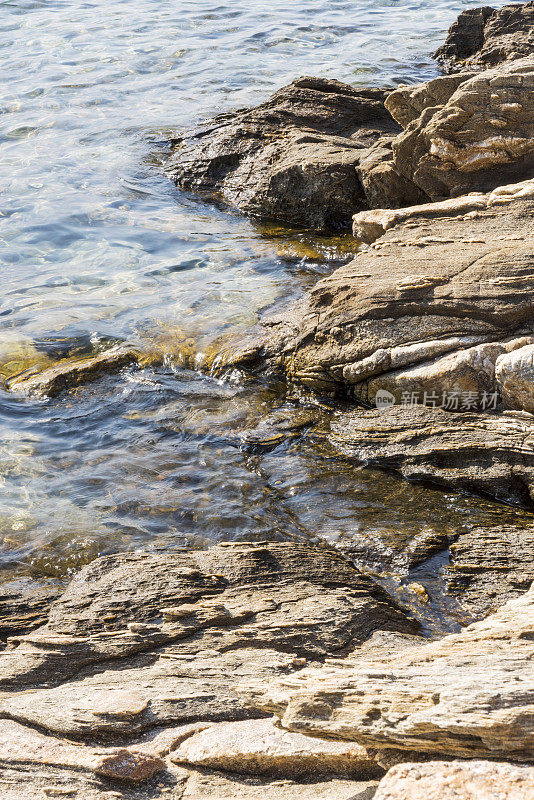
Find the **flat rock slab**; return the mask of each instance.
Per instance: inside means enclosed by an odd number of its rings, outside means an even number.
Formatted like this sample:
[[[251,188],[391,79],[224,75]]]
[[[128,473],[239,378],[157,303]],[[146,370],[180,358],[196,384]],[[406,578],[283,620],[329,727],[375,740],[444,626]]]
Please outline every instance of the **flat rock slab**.
[[[257,778],[203,771],[181,770],[179,778],[179,788],[176,795],[181,800],[260,800],[372,800],[379,783],[372,781],[358,781],[339,779],[331,779],[324,781],[299,782],[290,780]]]
[[[514,766],[504,763],[481,761],[465,762],[461,761],[449,762],[436,761],[422,764],[404,764],[393,767],[382,780],[373,800],[530,800],[534,795],[534,768]]]
[[[331,662],[319,669],[311,667],[285,679],[274,681],[267,687],[258,683],[243,684],[241,689],[252,705],[277,714],[282,727],[310,735],[354,741],[383,752],[427,754],[446,757],[505,759],[522,763],[534,761],[534,685],[532,669],[534,654],[534,590],[534,586],[524,596],[510,602],[495,614],[439,641],[404,651],[385,660]]]
[[[186,764],[201,768],[207,768],[251,775],[262,775],[294,779],[327,776],[357,778],[374,778],[381,774],[376,764],[368,755],[364,748],[354,743],[327,741],[280,729],[269,719],[216,724],[186,740],[171,756],[171,760],[178,764]]]
[[[497,500],[534,508],[534,419],[531,415],[455,413],[421,406],[413,408],[393,406],[382,410],[358,410],[334,416],[331,426],[330,441],[338,451],[357,462],[397,471],[404,477],[416,481],[427,481],[449,489],[472,492],[489,496]]]

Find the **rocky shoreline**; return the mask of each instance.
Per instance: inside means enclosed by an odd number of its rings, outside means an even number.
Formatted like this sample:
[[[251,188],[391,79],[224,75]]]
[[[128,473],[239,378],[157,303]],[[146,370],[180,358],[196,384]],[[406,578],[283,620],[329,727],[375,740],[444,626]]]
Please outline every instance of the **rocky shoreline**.
[[[445,572],[449,592],[473,623],[434,641],[426,638],[413,614],[333,547],[296,542],[223,543],[209,549],[167,554],[126,553],[101,557],[81,569],[65,589],[15,584],[0,597],[0,786],[5,800],[55,798],[101,799],[352,800],[529,800],[534,797],[534,524],[521,530],[497,522],[494,526],[455,533],[451,540],[422,539],[409,557],[417,564],[451,545]],[[275,414],[261,422],[242,445],[254,450],[308,430],[349,462],[396,471],[403,477],[534,509],[534,1],[495,10],[487,7],[463,12],[435,56],[448,73],[421,86],[359,90],[332,80],[300,78],[258,107],[215,119],[209,126],[175,139],[167,173],[181,186],[255,216],[326,231],[352,227],[362,247],[354,259],[318,282],[302,300],[266,316],[246,336],[222,343],[203,365],[217,376],[239,372],[328,398],[335,409],[319,432],[313,410],[304,410],[295,428]],[[6,390],[53,396],[147,358],[126,344],[45,365],[5,378]]]

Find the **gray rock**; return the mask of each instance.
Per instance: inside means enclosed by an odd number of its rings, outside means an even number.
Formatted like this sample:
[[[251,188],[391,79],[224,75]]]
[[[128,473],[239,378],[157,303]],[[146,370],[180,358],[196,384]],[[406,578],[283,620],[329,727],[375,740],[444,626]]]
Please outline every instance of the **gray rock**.
[[[450,72],[467,69],[482,69],[496,65],[505,61],[517,59],[534,53],[534,1],[521,4],[512,4],[496,9],[486,6],[463,11],[450,29],[446,41],[433,56]]]
[[[385,635],[380,647],[410,646],[418,628],[379,587],[334,550],[297,543],[228,543],[208,550],[159,555],[137,553],[103,557],[83,568],[52,607],[47,625],[26,636],[13,637],[0,657],[2,692],[0,700],[0,790],[2,797],[15,798],[17,789],[29,798],[72,796],[81,800],[102,800],[113,793],[128,800],[151,800],[175,791],[179,797],[200,798],[206,796],[258,798],[271,790],[286,799],[350,797],[375,789],[376,784],[352,779],[353,775],[377,775],[379,771],[361,746],[308,742],[307,738],[272,730],[269,720],[249,728],[246,721],[266,716],[246,705],[235,687],[242,680],[270,680],[299,670],[309,663],[320,663],[327,656],[356,649],[377,631]],[[215,759],[217,769],[232,769],[247,760],[247,774],[240,778],[210,773],[206,778],[207,760],[192,754],[197,737],[207,727],[223,745]],[[244,753],[245,739],[218,735],[234,728],[213,724],[241,720],[258,747],[265,733],[272,746],[259,754],[256,767]],[[175,761],[198,762],[198,770],[176,766]],[[265,773],[285,776],[280,785]],[[304,789],[295,781],[309,780],[311,789]],[[324,775],[334,776],[333,784],[322,782]]]
[[[530,508],[534,508],[534,418],[525,419],[505,415],[458,413],[420,406],[413,408],[393,406],[387,409],[370,411],[358,410],[338,415],[333,419],[330,440],[338,451],[360,463],[396,470],[408,480],[429,482],[448,489],[472,492],[492,497],[497,500]]]
[[[329,230],[349,227],[352,214],[368,205],[356,171],[361,153],[383,134],[398,131],[398,127],[384,107],[385,90],[353,88],[337,81],[304,77],[281,89],[259,107],[218,117],[208,126],[174,141],[173,153],[167,166],[167,172],[180,187],[223,199],[229,204],[255,217],[273,219],[289,225]]]

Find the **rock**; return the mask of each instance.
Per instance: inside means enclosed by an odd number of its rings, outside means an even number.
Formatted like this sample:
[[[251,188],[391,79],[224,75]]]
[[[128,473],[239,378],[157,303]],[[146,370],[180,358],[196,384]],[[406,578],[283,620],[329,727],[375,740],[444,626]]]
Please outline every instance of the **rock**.
[[[473,410],[478,409],[484,410],[497,400],[491,396],[495,390],[495,361],[504,354],[534,342],[533,337],[523,337],[502,342],[481,344],[439,357],[428,363],[386,373],[357,384],[354,391],[354,398],[365,404],[376,405],[378,393],[386,391],[397,403],[412,402],[438,406],[447,410],[456,411],[463,407]]]
[[[396,208],[400,206],[408,206],[425,202],[429,198],[413,182],[405,177],[395,166],[392,148],[394,137],[381,137],[374,146],[361,151],[358,162],[357,171],[368,205],[372,208]]]
[[[495,372],[496,381],[505,406],[509,408],[523,410],[529,413],[534,413],[534,346],[527,345],[511,352],[502,354],[496,359]]]
[[[104,776],[115,780],[141,783],[149,779],[162,770],[165,766],[162,760],[151,755],[140,753],[124,748],[109,748],[89,746],[49,736],[6,719],[0,721],[0,761],[3,767],[14,767],[30,762],[36,766],[56,767],[75,771],[79,770]]]
[[[465,194],[474,191],[489,191],[500,185],[534,177],[534,55],[485,71],[461,83],[444,105],[426,108],[418,119],[410,123],[404,132],[392,141],[393,159],[396,169],[432,199],[438,199]]]
[[[446,762],[438,761],[420,764],[404,764],[393,767],[382,780],[373,800],[482,800],[527,800],[534,795],[534,768],[515,766],[505,763],[482,761],[478,760],[468,762],[460,761]]]
[[[11,690],[0,703],[0,714],[58,733],[80,736],[126,736],[164,725],[201,721],[243,719],[250,716],[232,687],[240,675],[271,675],[300,668],[304,662],[356,645],[378,629],[416,632],[418,627],[389,600],[383,590],[334,551],[300,544],[220,545],[209,550],[158,556],[131,554],[104,557],[83,568],[51,610],[48,625],[29,635],[12,640],[0,658],[1,688]]]
[[[360,212],[353,217],[353,233],[356,238],[366,243],[370,244],[382,237],[387,230],[406,223],[413,225],[427,220],[451,217],[461,217],[472,212],[489,210],[494,206],[503,205],[521,198],[534,198],[534,179],[518,183],[499,187],[492,192],[486,193],[477,192],[448,200],[402,208],[397,210],[385,210],[381,208]]]
[[[378,783],[338,779],[330,779],[326,781],[298,782],[287,780],[271,780],[263,778],[254,778],[220,773],[190,771],[182,770],[180,777],[183,782],[180,787],[180,800],[214,800],[267,800],[338,800],[373,800]]]
[[[477,351],[466,352],[471,348],[534,335],[531,295],[534,287],[534,251],[532,181],[519,186],[505,187],[491,199],[474,198],[483,205],[469,212],[473,198],[464,198],[461,204],[408,210],[407,217],[401,212],[380,211],[379,224],[387,228],[383,237],[357,255],[355,259],[318,282],[306,297],[278,313],[264,318],[260,326],[243,338],[224,344],[212,366],[216,375],[235,368],[276,376],[318,391],[350,397],[365,395],[368,382],[398,371],[425,365],[432,370],[435,359],[450,355],[457,365],[466,364]],[[467,409],[472,398],[464,397],[458,405]]]
[[[101,557],[82,569],[52,607],[46,625],[26,636],[12,637],[0,658],[2,693],[0,700],[0,794],[9,799],[72,796],[80,800],[163,798],[174,792],[181,798],[223,797],[255,800],[268,794],[288,800],[372,797],[376,783],[349,779],[321,782],[321,774],[378,774],[378,770],[359,745],[324,743],[274,729],[263,713],[247,707],[235,686],[240,681],[259,679],[266,684],[274,677],[289,674],[340,652],[351,652],[377,632],[383,632],[382,648],[395,649],[397,635],[401,647],[413,646],[418,624],[408,619],[379,586],[334,550],[300,543],[260,543],[225,543],[207,550],[158,555],[135,553]],[[193,747],[215,734],[224,745],[215,760],[229,768],[248,758],[245,744],[226,734],[229,722],[261,719],[257,727],[245,723],[252,748],[269,739],[270,748],[262,759],[266,771],[292,769],[311,782],[307,786],[288,780],[206,773],[206,766],[184,769],[169,759],[194,761]]]
[[[6,389],[31,395],[46,396],[54,397],[67,390],[90,382],[106,374],[115,372],[130,364],[136,362],[138,357],[134,350],[121,346],[117,346],[96,355],[80,358],[61,360],[55,365],[44,369],[32,368],[10,378],[6,382]]]
[[[4,640],[8,637],[28,632],[42,625],[46,622],[53,601],[58,598],[62,591],[60,583],[50,580],[39,580],[26,577],[18,577],[0,584],[0,639]]]
[[[534,508],[534,418],[523,419],[505,415],[458,413],[423,407],[393,406],[387,409],[369,411],[357,410],[335,416],[331,426],[330,441],[338,451],[360,463],[396,470],[410,480],[430,482],[445,488],[476,493],[492,497],[498,501]]]
[[[353,88],[337,81],[304,77],[277,91],[270,99],[255,108],[217,117],[206,127],[174,141],[172,155],[167,166],[168,173],[180,188],[198,191],[219,198],[252,216],[273,219],[292,226],[301,226],[322,230],[347,228],[355,211],[367,206],[362,187],[356,174],[360,154],[383,134],[397,132],[398,127],[384,107],[385,90]]]
[[[534,762],[534,684],[532,680],[532,660],[534,656],[534,585],[525,595],[510,602],[495,614],[441,640],[405,650],[385,660],[336,659],[319,668],[311,666],[293,675],[273,681],[267,686],[258,681],[242,683],[240,689],[253,707],[275,713],[283,728],[308,735],[353,741],[386,754],[391,751],[409,758],[428,756],[495,759],[523,762]]]
[[[388,95],[385,101],[385,106],[395,120],[405,129],[414,121],[428,108],[439,106],[444,106],[460,85],[464,83],[476,74],[472,72],[463,72],[457,75],[440,76],[425,83],[400,87]]]
[[[504,525],[497,525],[491,528],[474,528],[469,532],[461,534],[450,547],[450,562],[446,569],[446,575],[449,591],[457,598],[459,603],[474,616],[479,617],[497,609],[509,600],[519,596],[527,590],[534,580],[534,528],[529,526],[519,527]]]
[[[176,763],[255,776],[267,776],[294,779],[318,779],[322,777],[377,778],[382,772],[368,755],[364,748],[354,743],[328,741],[282,730],[274,725],[270,719],[216,724],[188,739],[170,757]]]
[[[467,69],[483,69],[507,61],[534,54],[534,5],[533,1],[522,4],[512,4],[496,9],[486,6],[463,11],[450,29],[446,41],[433,56],[450,72]]]
[[[378,142],[360,162],[361,179],[371,208],[393,208],[475,192],[488,192],[501,185],[534,177],[534,104],[533,98],[534,76],[534,55],[481,72],[467,72],[451,76],[443,76],[417,86],[403,86],[388,95],[384,104],[405,130],[387,139],[387,147]]]

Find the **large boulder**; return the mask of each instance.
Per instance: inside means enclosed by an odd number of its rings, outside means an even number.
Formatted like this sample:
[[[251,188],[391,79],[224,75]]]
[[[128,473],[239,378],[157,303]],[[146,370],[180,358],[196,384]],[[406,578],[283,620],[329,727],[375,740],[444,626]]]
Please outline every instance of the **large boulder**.
[[[225,200],[229,204],[255,217],[274,219],[289,225],[325,230],[349,228],[352,215],[367,204],[356,170],[362,153],[383,134],[397,132],[399,128],[383,105],[388,91],[377,89],[356,89],[334,80],[304,77],[281,89],[256,108],[221,116],[204,128],[174,140],[172,154],[167,166],[168,173],[179,187]]]
[[[512,4],[496,9],[487,6],[464,10],[450,29],[445,43],[433,55],[449,72],[468,69],[482,69],[496,65],[505,61],[517,59],[534,53],[534,5],[532,1],[521,4]]]
[[[384,659],[357,661],[352,658],[329,663],[320,669],[309,667],[294,675],[274,680],[267,686],[258,681],[246,682],[239,688],[253,707],[275,713],[283,727],[289,730],[326,738],[346,739],[378,750],[385,759],[410,760],[426,756],[495,759],[523,762],[534,762],[534,684],[532,680],[532,660],[534,656],[534,590],[534,586],[525,595],[510,602],[497,613],[454,634]]]
[[[488,70],[461,83],[444,104],[426,107],[392,143],[395,168],[432,199],[456,196],[473,191],[487,191],[503,184],[534,177],[534,55]]]

